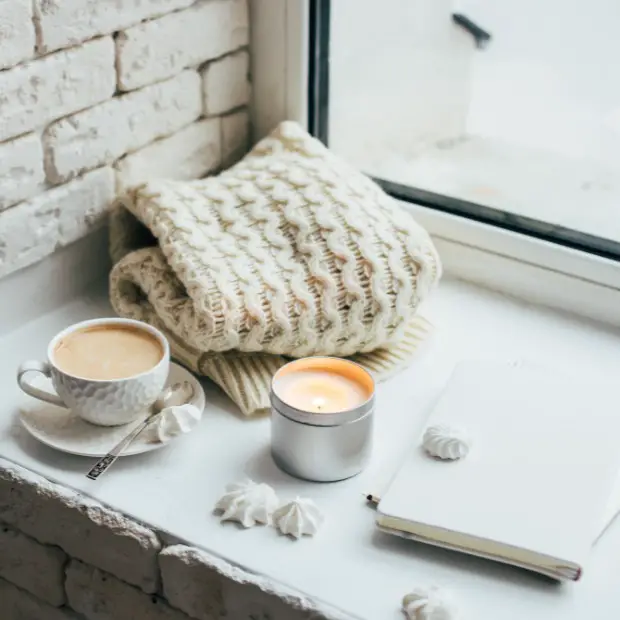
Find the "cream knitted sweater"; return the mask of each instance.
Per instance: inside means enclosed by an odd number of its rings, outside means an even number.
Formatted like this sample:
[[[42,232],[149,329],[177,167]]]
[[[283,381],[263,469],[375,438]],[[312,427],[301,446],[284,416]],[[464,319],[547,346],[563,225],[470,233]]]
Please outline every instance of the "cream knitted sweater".
[[[155,181],[133,189],[111,216],[111,250],[116,264],[110,276],[111,301],[118,314],[146,321],[163,329],[170,338],[174,354],[189,366],[219,382],[246,414],[268,407],[268,383],[274,371],[289,357],[322,354],[344,356],[363,354],[357,359],[382,376],[407,359],[428,329],[428,324],[416,317],[416,308],[440,276],[440,261],[426,232],[372,181],[343,162],[294,123],[284,123],[259,144],[241,162],[219,176],[192,182]]]

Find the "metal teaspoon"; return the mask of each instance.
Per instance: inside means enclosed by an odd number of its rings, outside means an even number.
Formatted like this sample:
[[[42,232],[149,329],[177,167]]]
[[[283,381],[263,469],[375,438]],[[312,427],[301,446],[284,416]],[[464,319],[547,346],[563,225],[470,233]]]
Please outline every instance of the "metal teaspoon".
[[[108,469],[131,443],[153,420],[158,415],[166,408],[172,406],[178,406],[186,403],[193,397],[194,389],[188,381],[174,384],[162,392],[150,409],[151,412],[149,416],[126,436],[104,456],[98,461],[86,475],[90,480],[95,480]]]

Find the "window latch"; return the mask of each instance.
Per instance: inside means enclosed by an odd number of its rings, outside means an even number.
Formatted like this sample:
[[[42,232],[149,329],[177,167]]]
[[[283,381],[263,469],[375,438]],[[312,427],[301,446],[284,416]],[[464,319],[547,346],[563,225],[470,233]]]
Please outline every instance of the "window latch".
[[[465,15],[461,13],[453,13],[452,16],[453,21],[472,35],[475,39],[476,45],[479,49],[484,49],[492,38],[490,33],[482,28]]]

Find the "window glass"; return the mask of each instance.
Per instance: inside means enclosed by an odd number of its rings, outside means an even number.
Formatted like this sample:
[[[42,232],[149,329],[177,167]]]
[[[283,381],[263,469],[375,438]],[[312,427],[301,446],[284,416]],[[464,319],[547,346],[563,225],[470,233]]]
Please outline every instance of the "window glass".
[[[458,200],[545,223],[547,232],[564,229],[620,243],[620,70],[620,0],[460,0],[338,0],[331,3],[329,103],[329,145],[370,175],[429,193]]]

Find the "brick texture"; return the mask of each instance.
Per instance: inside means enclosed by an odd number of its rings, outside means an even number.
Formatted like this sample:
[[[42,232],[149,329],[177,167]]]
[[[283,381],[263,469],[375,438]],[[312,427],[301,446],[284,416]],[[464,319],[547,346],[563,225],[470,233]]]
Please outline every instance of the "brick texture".
[[[193,179],[210,174],[240,158],[248,144],[249,115],[243,108],[249,101],[249,0],[0,0],[0,278],[37,262],[103,224],[108,206],[129,186],[152,178]],[[142,587],[152,587],[150,577],[135,577]]]
[[[120,90],[130,90],[171,76],[183,69],[223,55],[249,43],[248,9],[246,0],[207,0],[192,7],[134,27],[123,32],[117,37],[118,81]]]
[[[81,613],[89,620],[187,620],[187,616],[179,611],[173,609],[162,599],[156,596],[150,596],[110,575],[102,571],[74,560],[68,566],[66,576],[66,591],[71,608]]]
[[[59,548],[41,544],[17,530],[0,523],[0,577],[28,591],[44,601],[54,606],[61,606],[65,602],[64,585],[64,568],[67,558],[65,553]]]
[[[161,178],[181,180],[200,178],[219,167],[221,162],[220,119],[214,118],[194,123],[169,137],[153,143],[138,151],[129,155],[117,162],[117,191],[123,191],[129,187],[148,180]]]
[[[250,93],[249,70],[249,55],[247,51],[241,51],[210,63],[203,72],[205,114],[211,115],[221,114],[249,103]]]
[[[159,557],[164,595],[171,604],[197,620],[211,620],[215,618],[267,618],[271,620],[336,620],[343,617],[336,613],[327,615],[310,600],[293,592],[276,591],[267,579],[248,573],[198,549],[181,545],[174,545],[163,550]]]
[[[155,592],[159,584],[157,557],[161,547],[159,540],[153,531],[85,497],[53,483],[22,468],[0,459],[0,520],[12,525],[41,542],[59,546],[71,556],[113,573],[120,578],[149,592]]]
[[[67,47],[99,35],[111,33],[151,17],[159,16],[176,9],[190,6],[195,0],[34,0],[38,37],[38,52],[46,53],[63,47]]]
[[[229,115],[222,117],[222,158],[224,167],[229,167],[241,159],[243,155],[247,152],[250,141],[250,120],[248,110],[244,109]]]
[[[49,121],[92,105],[111,97],[115,90],[114,45],[110,37],[89,42],[80,47],[58,53],[0,72],[0,142],[31,130]]]
[[[36,262],[59,248],[69,244],[103,224],[107,211],[114,197],[113,173],[109,167],[92,172],[68,184],[40,194],[31,200],[0,213],[0,277]],[[4,518],[0,508],[0,520]]]
[[[50,125],[44,136],[48,178],[52,183],[61,183],[87,170],[113,162],[126,153],[140,148],[156,139],[173,133],[197,119],[202,112],[199,74],[192,71],[185,71],[174,78],[110,100],[84,111],[62,119]]]
[[[7,582],[0,578],[0,618],[3,620],[80,620],[80,616],[69,609],[65,608],[54,608],[34,597],[25,591]]]
[[[32,21],[32,0],[0,0],[0,69],[6,68],[33,56],[35,44],[35,30]]]
[[[43,190],[45,178],[43,166],[43,153],[40,138],[33,133],[20,138],[0,144],[0,211],[32,196]]]
[[[214,618],[219,618],[225,615],[224,588],[224,579],[221,573],[214,568],[208,556],[199,550],[181,545],[175,545],[164,550],[160,555],[159,559],[164,595],[171,605],[180,609],[193,618],[200,620],[210,620]]]

